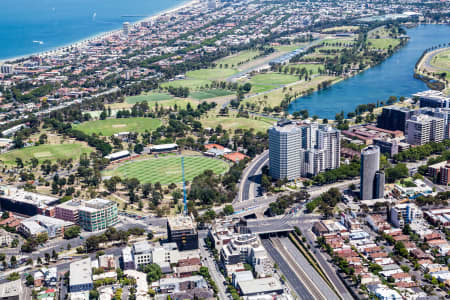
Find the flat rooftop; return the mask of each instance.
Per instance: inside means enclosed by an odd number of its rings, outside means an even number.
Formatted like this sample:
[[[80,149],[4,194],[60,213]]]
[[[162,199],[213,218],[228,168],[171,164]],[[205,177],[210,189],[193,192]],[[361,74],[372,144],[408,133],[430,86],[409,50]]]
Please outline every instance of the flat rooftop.
[[[59,198],[51,196],[30,192],[11,186],[0,186],[0,195],[4,198],[10,199],[14,201],[26,203],[31,204],[36,206],[47,205],[53,204],[59,200]]]
[[[195,225],[194,222],[190,216],[178,216],[174,217],[168,218],[168,226],[169,224],[171,230],[191,230],[195,229]]]
[[[12,297],[19,296],[20,298],[22,291],[22,285],[21,279],[17,280],[0,284],[0,298],[3,299],[8,299],[9,297],[14,298]]]
[[[80,210],[83,210],[92,212],[96,212],[97,210],[105,208],[111,205],[113,202],[109,200],[99,198],[95,198],[84,202],[84,207],[81,207]]]
[[[45,225],[46,227],[51,226],[59,226],[64,227],[74,225],[74,223],[51,217],[50,217],[43,215],[35,215],[35,216],[28,218],[27,221],[34,221]]]
[[[58,207],[69,210],[77,210],[81,207],[83,206],[82,201],[81,201],[72,200],[68,201],[58,205],[56,206]]]
[[[240,281],[238,284],[244,296],[245,295],[257,294],[262,293],[260,294],[268,293],[274,291],[283,290],[283,288],[278,280],[272,277],[268,277],[270,278],[264,278],[252,280],[244,281]]]
[[[70,286],[77,285],[85,284],[89,284],[92,283],[92,276],[91,259],[87,258],[82,260],[74,262],[70,264],[70,273],[69,282]]]

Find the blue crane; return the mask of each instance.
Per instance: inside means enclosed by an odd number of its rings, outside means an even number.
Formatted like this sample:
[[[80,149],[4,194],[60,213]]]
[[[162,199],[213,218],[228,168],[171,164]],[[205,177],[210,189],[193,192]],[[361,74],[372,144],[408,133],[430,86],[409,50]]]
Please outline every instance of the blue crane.
[[[185,179],[184,162],[184,157],[181,157],[182,172],[183,190],[183,195],[184,211],[184,215],[187,216],[188,214],[187,204],[186,189]]]

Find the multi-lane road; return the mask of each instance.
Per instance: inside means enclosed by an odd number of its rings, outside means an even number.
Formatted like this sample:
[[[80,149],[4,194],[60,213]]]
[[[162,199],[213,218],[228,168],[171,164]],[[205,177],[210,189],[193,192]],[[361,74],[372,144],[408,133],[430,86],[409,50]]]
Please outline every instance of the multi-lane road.
[[[268,163],[269,159],[269,152],[270,151],[266,150],[251,161],[248,167],[244,171],[242,175],[241,180],[239,187],[239,191],[237,199],[238,200],[234,202],[241,202],[247,200],[252,199],[260,195],[260,179],[262,167]]]
[[[295,292],[299,298],[304,300],[315,299],[308,289],[307,289],[302,281],[292,268],[292,264],[290,264],[285,260],[284,256],[276,247],[270,239],[263,239],[262,243],[264,247],[275,262],[283,274],[286,278],[290,286]]]

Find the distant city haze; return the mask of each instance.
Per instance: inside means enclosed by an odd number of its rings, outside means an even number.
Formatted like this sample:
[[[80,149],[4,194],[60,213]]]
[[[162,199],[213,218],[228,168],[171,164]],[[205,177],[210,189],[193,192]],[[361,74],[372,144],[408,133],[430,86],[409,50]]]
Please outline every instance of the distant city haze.
[[[124,21],[135,22],[143,18],[133,16],[149,16],[184,3],[184,1],[176,0],[129,0],[125,1],[113,0],[44,0],[40,1],[30,0],[2,0],[0,12],[0,60],[45,51],[79,41],[103,32],[120,29]]]

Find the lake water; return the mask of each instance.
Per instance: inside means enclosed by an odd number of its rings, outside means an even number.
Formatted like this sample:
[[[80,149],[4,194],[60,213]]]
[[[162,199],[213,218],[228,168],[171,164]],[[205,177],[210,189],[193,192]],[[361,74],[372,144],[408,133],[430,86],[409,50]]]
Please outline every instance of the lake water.
[[[407,30],[410,39],[406,46],[404,47],[382,63],[353,77],[338,83],[325,90],[315,92],[310,95],[303,97],[297,99],[291,103],[288,109],[290,113],[304,109],[308,110],[310,116],[317,115],[321,118],[334,119],[335,115],[343,110],[346,113],[353,111],[358,104],[375,103],[379,100],[386,100],[391,96],[403,96],[407,97],[419,91],[426,90],[427,86],[422,81],[418,80],[413,77],[415,64],[422,54],[425,49],[435,45],[450,42],[450,26],[446,25],[423,25]]]
[[[134,16],[149,16],[183,3],[179,0],[61,0],[2,0],[0,12],[0,59],[15,57],[49,50],[87,38],[100,33],[120,28],[125,21],[134,22],[143,19]],[[132,16],[134,17],[121,17],[123,16]],[[42,41],[42,44],[37,41]]]

